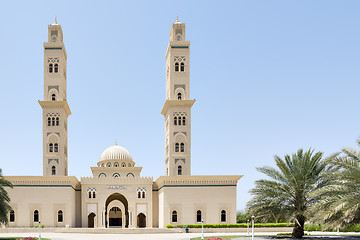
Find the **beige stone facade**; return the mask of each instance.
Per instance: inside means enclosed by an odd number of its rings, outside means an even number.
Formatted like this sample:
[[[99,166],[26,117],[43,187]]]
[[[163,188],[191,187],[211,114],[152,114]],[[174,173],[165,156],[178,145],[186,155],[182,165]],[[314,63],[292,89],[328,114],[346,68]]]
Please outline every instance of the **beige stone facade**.
[[[66,72],[67,58],[61,26],[55,23],[48,26],[48,42],[44,42],[44,101],[39,101],[43,111],[43,176],[6,176],[14,185],[14,189],[7,189],[11,199],[12,210],[9,214],[9,227],[26,227],[37,225],[39,221],[47,227],[120,228],[165,228],[167,224],[194,224],[203,222],[209,224],[236,223],[236,189],[238,181],[242,176],[191,176],[191,108],[196,101],[190,99],[190,42],[185,39],[185,24],[177,22],[173,24],[170,33],[170,40],[166,53],[166,100],[161,113],[165,116],[165,175],[154,181],[152,177],[141,177],[142,167],[138,167],[127,150],[116,144],[103,152],[96,166],[91,167],[93,177],[84,177],[79,181],[76,177],[68,176],[67,135],[67,118],[71,114],[66,95]]]

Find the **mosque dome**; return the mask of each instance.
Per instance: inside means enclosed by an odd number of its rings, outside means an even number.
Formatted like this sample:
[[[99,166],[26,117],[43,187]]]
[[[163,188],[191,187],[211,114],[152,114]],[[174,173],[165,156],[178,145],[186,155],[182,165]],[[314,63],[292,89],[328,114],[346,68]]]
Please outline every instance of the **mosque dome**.
[[[124,148],[120,146],[116,145],[115,145],[106,149],[102,154],[100,158],[100,162],[108,160],[127,160],[132,161],[132,158],[129,152]]]

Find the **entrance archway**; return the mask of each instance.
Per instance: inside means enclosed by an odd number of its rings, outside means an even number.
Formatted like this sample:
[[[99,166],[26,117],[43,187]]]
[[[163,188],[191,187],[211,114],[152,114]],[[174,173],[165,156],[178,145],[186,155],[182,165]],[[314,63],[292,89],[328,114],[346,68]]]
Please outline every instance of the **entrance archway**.
[[[120,208],[118,207],[112,207],[109,211],[109,227],[121,227],[122,225],[122,212]]]
[[[145,228],[146,226],[146,217],[143,213],[139,213],[141,214],[138,214],[137,219],[137,226],[140,228]]]
[[[96,215],[97,214],[94,214],[93,212],[89,214],[88,217],[88,228],[94,228],[94,219]]]
[[[127,200],[122,194],[118,193],[112,193],[107,199],[105,203],[105,226],[106,228],[113,227],[125,227],[127,228],[129,224],[128,202]]]

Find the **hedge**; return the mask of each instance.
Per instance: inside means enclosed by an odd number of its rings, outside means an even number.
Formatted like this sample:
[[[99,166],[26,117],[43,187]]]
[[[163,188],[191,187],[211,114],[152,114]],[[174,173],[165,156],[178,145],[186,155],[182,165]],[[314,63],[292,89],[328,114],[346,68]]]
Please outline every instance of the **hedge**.
[[[356,225],[352,224],[345,227],[340,228],[339,231],[342,232],[360,232],[360,225]],[[304,230],[307,231],[337,231],[337,229],[335,230],[327,230],[324,228],[323,230],[323,226],[319,225],[305,225]]]
[[[204,228],[247,228],[248,224],[244,223],[241,223],[237,224],[203,224]],[[255,223],[254,226],[256,228],[275,227],[294,227],[294,223],[267,223],[263,224],[259,223]],[[168,228],[183,228],[186,226],[190,228],[201,228],[202,226],[202,224],[194,224],[172,225],[170,224],[165,226]],[[249,227],[251,227],[251,224],[249,224]]]

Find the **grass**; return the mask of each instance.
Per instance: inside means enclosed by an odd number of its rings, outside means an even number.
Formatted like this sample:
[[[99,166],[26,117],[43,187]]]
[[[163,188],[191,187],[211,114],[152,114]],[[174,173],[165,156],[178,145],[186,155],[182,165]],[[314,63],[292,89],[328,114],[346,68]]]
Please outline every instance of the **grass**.
[[[232,236],[204,236],[204,240],[208,239],[209,237],[210,239],[213,238],[229,239],[244,237],[251,237],[251,235],[247,236],[249,235],[234,235]],[[256,237],[270,237],[270,235],[256,235]],[[201,237],[197,237],[196,238],[192,238],[189,240],[201,240]]]

